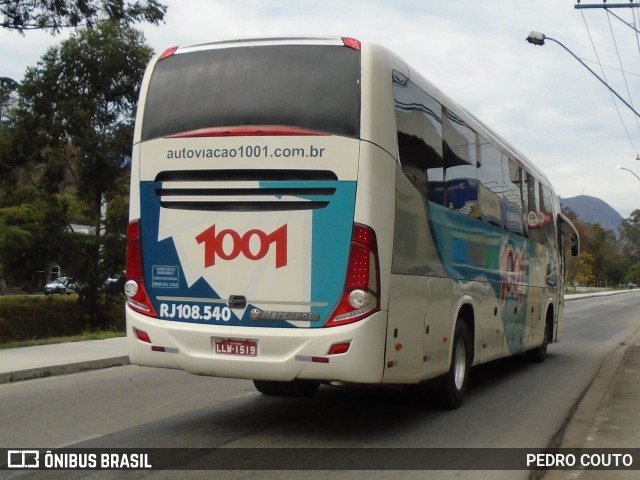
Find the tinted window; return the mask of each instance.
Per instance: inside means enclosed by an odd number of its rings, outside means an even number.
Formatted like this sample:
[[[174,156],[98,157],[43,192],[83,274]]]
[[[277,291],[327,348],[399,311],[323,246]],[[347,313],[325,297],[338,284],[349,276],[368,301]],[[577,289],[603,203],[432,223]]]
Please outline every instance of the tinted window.
[[[504,198],[505,200],[505,223],[507,228],[515,233],[524,234],[523,215],[523,201],[521,184],[522,182],[522,170],[516,162],[509,158],[505,157],[503,161],[503,177],[505,184]]]
[[[451,209],[475,217],[479,217],[476,173],[477,135],[463,120],[450,110],[443,108],[443,131],[444,153],[445,179],[446,190],[445,195],[445,205]]]
[[[478,200],[481,220],[499,226],[504,226],[502,215],[503,194],[505,189],[503,178],[503,169],[502,165],[503,157],[502,153],[495,147],[484,139],[481,139],[480,157],[478,161],[478,168],[477,172],[478,184]]]
[[[418,190],[427,198],[440,204],[444,204],[443,159],[441,106],[438,102],[399,72],[393,71],[393,82],[399,154],[400,163],[404,172]]]
[[[146,99],[142,137],[142,141],[169,135],[204,128],[249,125],[276,125],[297,127],[353,137],[359,137],[360,125],[360,53],[350,48],[339,46],[262,46],[215,49],[173,55],[157,63],[152,74]]]

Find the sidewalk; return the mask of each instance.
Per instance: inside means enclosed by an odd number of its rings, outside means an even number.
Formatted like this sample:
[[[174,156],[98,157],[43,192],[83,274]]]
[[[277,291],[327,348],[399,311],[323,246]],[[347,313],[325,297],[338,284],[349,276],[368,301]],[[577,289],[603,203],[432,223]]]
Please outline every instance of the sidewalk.
[[[552,446],[562,448],[596,448],[619,449],[640,448],[640,329],[606,358],[594,380],[577,406],[564,431],[559,445]],[[638,470],[550,470],[543,476],[544,480],[597,480],[605,478],[609,480],[638,479]]]
[[[127,342],[125,337],[110,338],[112,339],[74,342],[0,350],[0,384],[15,381],[72,373],[89,370],[129,364]]]

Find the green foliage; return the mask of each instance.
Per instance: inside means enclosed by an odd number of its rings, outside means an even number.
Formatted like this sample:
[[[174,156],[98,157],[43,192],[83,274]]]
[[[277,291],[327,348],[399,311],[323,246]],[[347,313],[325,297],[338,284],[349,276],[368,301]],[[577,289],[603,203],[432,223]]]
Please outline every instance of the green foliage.
[[[52,259],[57,257],[60,249],[65,247],[71,232],[60,229],[59,225],[64,222],[66,216],[64,203],[58,202],[54,197],[46,201],[38,197],[32,187],[23,187],[15,190],[13,195],[3,199],[10,202],[5,206],[0,203],[0,256],[2,260],[4,276],[6,280],[27,290],[33,291],[41,288],[46,278],[44,272],[50,264]],[[25,196],[29,196],[30,200],[25,201]]]
[[[126,260],[126,235],[129,213],[129,199],[128,194],[123,193],[116,196],[109,201],[105,223],[105,233],[102,244],[103,248],[102,262],[101,265],[105,274],[116,276],[121,275],[124,269],[124,264]]]
[[[640,263],[636,263],[635,265],[631,266],[627,275],[627,281],[630,282],[637,284],[635,285],[640,285]]]
[[[0,77],[0,124],[4,119],[4,114],[5,110],[11,106],[15,100],[15,93],[18,87],[18,83],[14,80],[8,77]]]
[[[56,296],[47,297],[41,296],[0,297],[0,343],[73,335],[79,334],[83,332],[104,329],[123,331],[125,322],[123,305],[122,301],[116,302],[110,302],[106,301],[100,304],[100,308],[92,312],[84,310],[81,303],[76,301],[74,297]],[[102,328],[95,327],[100,324]]]
[[[600,224],[584,224],[571,212],[566,212],[572,220],[579,232],[581,241],[581,252],[578,258],[567,258],[567,280],[569,284],[577,283],[583,286],[607,286],[612,287],[629,282],[635,274],[632,265],[640,263],[640,210],[636,210],[624,221],[618,234],[610,230],[604,229]]]
[[[101,340],[122,337],[126,334],[123,330],[110,330],[108,331],[86,331],[81,333],[68,336],[57,336],[38,339],[34,339],[14,341],[4,343],[0,342],[0,349],[20,348],[24,347],[55,344],[96,340]]]
[[[157,24],[163,20],[167,7],[161,4],[156,0],[139,0],[135,1],[111,0],[13,0],[0,3],[0,27],[20,31],[38,29],[48,30],[52,33],[58,32],[63,28],[84,25],[90,26],[101,20],[106,19],[129,23],[141,21]]]
[[[53,215],[47,226],[57,241],[53,248],[34,242],[32,247],[42,251],[38,269],[43,271],[47,262],[63,265],[64,272],[83,285],[82,298],[96,305],[99,291],[107,274],[121,273],[125,263],[124,245],[128,208],[128,171],[122,168],[123,159],[130,154],[133,134],[134,112],[144,71],[152,53],[140,32],[123,23],[104,21],[89,29],[81,29],[60,45],[47,51],[36,66],[28,69],[18,89],[19,98],[10,115],[11,159],[7,167],[17,185],[31,185],[35,192],[29,201],[17,204],[25,207],[39,201],[37,208],[43,208],[49,203],[63,206],[62,215]],[[92,226],[97,233],[91,237],[59,234],[55,232],[70,232],[72,222]],[[6,238],[16,247],[22,233],[23,245],[32,231],[19,231]],[[44,218],[34,218],[34,223],[43,224]],[[0,244],[0,259],[5,262],[5,257]],[[13,270],[14,265],[6,265],[5,271]],[[102,238],[101,227],[105,227],[106,235]],[[13,190],[13,185],[7,185],[7,191]],[[107,215],[103,219],[105,202]]]
[[[613,231],[605,229],[597,223],[589,226],[586,230],[587,237],[583,243],[585,251],[591,255],[592,259],[593,273],[596,277],[593,283],[599,286],[616,285],[622,282],[625,276],[625,258]]]
[[[640,262],[640,210],[634,210],[631,214],[629,218],[625,219],[622,224],[622,231],[624,239],[624,248],[633,264]]]
[[[594,266],[595,262],[595,258],[588,252],[582,252],[580,255],[573,268],[573,280],[579,284],[587,286],[592,285],[596,282],[596,278]]]

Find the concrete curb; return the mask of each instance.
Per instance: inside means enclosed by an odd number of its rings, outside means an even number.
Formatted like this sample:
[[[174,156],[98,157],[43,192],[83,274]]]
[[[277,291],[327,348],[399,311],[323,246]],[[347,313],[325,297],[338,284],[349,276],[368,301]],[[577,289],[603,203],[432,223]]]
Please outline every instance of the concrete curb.
[[[8,383],[39,378],[82,372],[119,366],[129,365],[130,361],[128,356],[120,356],[118,357],[107,358],[74,363],[42,367],[29,369],[12,372],[0,373],[0,384]]]
[[[597,292],[582,294],[566,294],[564,297],[564,301],[572,301],[585,299],[606,296],[610,296],[622,294],[629,293],[636,291],[638,289],[634,289],[628,290],[619,290],[603,292]]]

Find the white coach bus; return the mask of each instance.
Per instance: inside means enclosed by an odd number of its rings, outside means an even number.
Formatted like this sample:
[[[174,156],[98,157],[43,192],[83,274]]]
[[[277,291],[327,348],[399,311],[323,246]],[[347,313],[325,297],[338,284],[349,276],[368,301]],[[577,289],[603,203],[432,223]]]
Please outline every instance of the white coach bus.
[[[133,364],[186,370],[195,374],[251,379],[261,393],[275,395],[312,395],[320,383],[416,385],[435,380],[444,405],[452,409],[461,405],[472,365],[523,352],[541,362],[548,344],[557,340],[562,313],[565,234],[575,256],[579,242],[573,224],[561,214],[559,202],[546,177],[521,154],[388,50],[349,38],[271,38],[208,43],[171,48],[151,61],[143,80],[134,136],[127,262],[126,315],[130,358]]]

